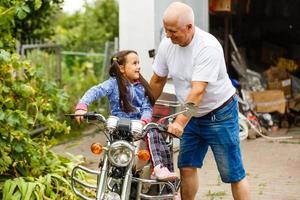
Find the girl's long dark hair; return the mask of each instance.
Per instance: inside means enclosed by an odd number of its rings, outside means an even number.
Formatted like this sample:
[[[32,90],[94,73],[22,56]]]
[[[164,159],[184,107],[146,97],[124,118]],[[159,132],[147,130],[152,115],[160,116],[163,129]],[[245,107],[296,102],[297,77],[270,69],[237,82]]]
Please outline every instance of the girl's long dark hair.
[[[109,75],[112,77],[116,77],[117,82],[119,91],[119,101],[121,108],[124,112],[131,112],[135,111],[135,109],[131,104],[129,100],[129,95],[128,97],[129,92],[127,90],[127,81],[122,74],[120,70],[120,66],[118,65],[122,65],[125,66],[126,62],[126,58],[128,54],[133,53],[137,55],[138,55],[136,51],[130,50],[123,50],[125,51],[120,51],[115,54],[111,59],[111,65],[109,71]],[[154,96],[153,95],[150,90],[150,87],[148,83],[143,77],[140,73],[139,79],[145,90],[145,95],[149,100],[151,105],[153,106],[155,102]]]

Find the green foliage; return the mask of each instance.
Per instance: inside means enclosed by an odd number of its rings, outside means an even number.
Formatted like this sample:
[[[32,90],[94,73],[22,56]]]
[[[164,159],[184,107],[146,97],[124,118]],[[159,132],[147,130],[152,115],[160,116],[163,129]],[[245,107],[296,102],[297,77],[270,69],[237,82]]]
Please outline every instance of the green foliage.
[[[77,199],[71,190],[71,186],[68,180],[61,176],[56,174],[49,174],[36,178],[22,178],[22,177],[9,180],[6,181],[3,187],[3,200],[30,200],[34,199],[38,200],[51,199],[57,199],[68,200]]]
[[[113,41],[115,37],[118,37],[118,8],[115,0],[96,0],[94,5],[85,4],[85,13],[80,13],[78,12],[70,16],[66,14],[60,14],[57,19],[56,36],[55,34],[54,40],[58,43],[63,45],[64,49],[75,51],[92,52],[103,52],[104,46],[105,41]]]
[[[63,57],[61,65],[62,71],[62,80],[61,85],[65,94],[69,94],[68,99],[65,106],[64,113],[70,113],[74,112],[74,108],[78,101],[87,90],[91,87],[103,81],[104,77],[99,75],[97,77],[96,68],[98,71],[98,75],[102,69],[102,63],[103,57],[67,55]],[[56,62],[56,54],[50,54],[46,51],[34,50],[27,53],[27,58],[38,67],[39,71],[39,76],[44,78],[42,80],[50,81],[54,81],[58,78]],[[100,107],[97,103],[90,106],[90,110],[96,111],[96,106]],[[77,128],[76,124],[70,122],[73,128]]]
[[[67,50],[69,54],[63,56],[62,71],[62,78],[64,89],[70,96],[69,105],[72,113],[74,107],[84,92],[92,86],[104,81],[107,77],[107,73],[103,67],[104,56],[98,54],[104,51],[105,42],[114,40],[115,37],[118,37],[118,7],[115,0],[95,0],[93,4],[85,4],[85,11],[82,13],[78,12],[72,15],[61,13],[57,15],[56,24],[56,33],[52,39],[57,43],[62,45],[63,50]],[[100,111],[96,108],[102,108],[101,112],[104,114],[107,109],[107,101],[103,99],[97,104],[91,105],[88,109],[95,111]],[[90,52],[87,54],[95,54],[93,55],[80,56],[72,55],[71,51],[82,52]]]
[[[0,109],[0,125],[1,141],[0,145],[4,147],[9,147],[9,151],[0,152],[5,155],[9,153],[12,160],[25,158],[35,151],[35,145],[39,145],[31,141],[28,135],[36,126],[44,126],[48,127],[45,133],[49,138],[55,133],[69,133],[69,128],[63,123],[57,122],[57,110],[65,110],[66,106],[67,96],[53,83],[44,81],[42,73],[36,66],[34,68],[28,61],[20,61],[18,55],[12,55],[10,59],[6,60],[0,60],[1,67],[0,72],[0,81],[1,85],[0,92]],[[6,167],[1,167],[0,163],[0,172],[4,173],[10,169]],[[26,174],[31,172],[30,169],[37,170],[32,168],[33,166],[28,166],[28,170],[25,170]],[[22,148],[28,144],[32,145],[32,149]],[[27,161],[23,164],[22,168],[26,168]],[[34,157],[27,158],[34,162]],[[6,165],[11,162],[5,162]]]
[[[85,58],[85,61],[79,57],[73,57],[72,61],[72,65],[67,65],[67,62],[64,62],[62,66],[62,72],[64,91],[68,94],[70,94],[69,100],[68,102],[69,112],[74,112],[74,108],[75,106],[86,91],[93,86],[98,84],[103,81],[106,76],[102,77],[96,75],[95,71],[95,67],[92,61],[92,58]],[[103,113],[101,114],[106,114],[105,112],[107,109],[107,99],[101,99],[101,101],[93,104],[89,106],[89,111],[95,111]],[[70,57],[66,57],[67,60]],[[102,110],[97,109],[101,108]]]
[[[53,142],[54,136],[69,133],[70,127],[64,122],[60,122],[58,112],[69,113],[84,91],[99,82],[94,74],[95,66],[88,61],[74,60],[72,68],[63,67],[64,88],[60,90],[55,83],[48,80],[45,66],[49,67],[47,63],[40,64],[39,55],[47,56],[47,53],[35,52],[30,56],[36,64],[20,59],[19,55],[13,54],[17,40],[24,41],[28,39],[47,39],[53,32],[50,24],[54,22],[53,18],[63,0],[0,0],[0,7],[0,128],[0,199],[76,199],[70,188],[69,181],[70,171],[73,167],[74,163],[53,153],[49,149]],[[63,31],[62,37],[57,39],[69,50],[86,50],[83,46],[90,45],[95,51],[102,52],[105,41],[113,39],[118,33],[118,10],[114,0],[96,1],[95,7],[87,5],[85,14],[75,14],[73,23],[69,20],[69,16],[65,17],[65,22],[56,29]],[[40,136],[32,139],[29,134],[38,127],[47,127],[46,131]],[[72,98],[67,97],[66,92],[72,96]]]
[[[61,56],[59,55],[54,53],[50,53],[46,51],[43,51],[39,49],[33,49],[35,50],[27,51],[26,58],[36,65],[38,65],[38,66],[43,74],[43,79],[47,80],[48,81],[52,81],[54,82],[60,78],[57,68],[58,63],[59,61],[58,56]]]
[[[49,38],[54,32],[50,25],[54,21],[53,18],[58,11],[60,10],[60,6],[63,0],[13,0],[0,0],[0,37],[1,39],[0,44],[0,48],[5,49],[10,51],[14,51],[16,39],[23,41],[25,41],[28,39],[40,39]]]
[[[68,160],[57,156],[49,150],[51,139],[55,134],[64,133],[69,133],[69,128],[65,122],[62,123],[58,121],[57,110],[65,112],[68,98],[53,82],[44,81],[41,67],[32,65],[27,61],[21,61],[18,55],[15,54],[11,55],[6,52],[2,52],[0,59],[0,158],[0,182],[7,180],[2,188],[3,184],[0,184],[0,194],[7,195],[4,199],[12,199],[9,195],[12,195],[18,199],[44,199],[36,196],[33,198],[28,196],[27,191],[39,196],[41,195],[51,199],[68,195],[70,200],[73,195],[69,187],[60,188],[55,186],[67,184],[65,177],[69,176],[72,163]],[[38,126],[44,126],[48,128],[42,136],[31,140],[29,133]],[[16,177],[26,177],[23,179],[9,180]],[[51,179],[49,184],[43,181]],[[43,195],[42,189],[45,193]]]
[[[210,189],[206,195],[209,199],[209,200],[224,199],[222,198],[226,196],[226,192],[224,191],[214,192],[213,193]]]

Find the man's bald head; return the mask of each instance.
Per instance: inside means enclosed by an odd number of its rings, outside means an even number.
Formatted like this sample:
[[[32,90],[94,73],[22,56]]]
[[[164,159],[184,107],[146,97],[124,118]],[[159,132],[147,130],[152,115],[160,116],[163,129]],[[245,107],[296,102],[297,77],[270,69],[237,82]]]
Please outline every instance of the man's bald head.
[[[194,24],[194,15],[193,11],[191,7],[183,3],[179,2],[172,2],[165,11],[163,17],[163,21],[169,23],[175,23],[179,26],[183,26],[189,24],[195,25]]]

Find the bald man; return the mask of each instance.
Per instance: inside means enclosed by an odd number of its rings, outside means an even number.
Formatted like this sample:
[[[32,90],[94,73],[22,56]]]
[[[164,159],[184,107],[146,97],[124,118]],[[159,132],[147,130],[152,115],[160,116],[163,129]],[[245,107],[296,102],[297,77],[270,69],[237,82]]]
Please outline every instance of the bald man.
[[[165,11],[163,17],[163,23],[166,35],[161,41],[153,66],[154,73],[150,81],[150,85],[156,99],[160,96],[169,75],[172,78],[178,100],[189,108],[189,112],[177,116],[174,122],[170,124],[168,130],[181,138],[178,165],[180,169],[181,179],[181,198],[184,200],[190,200],[194,199],[198,188],[198,182],[197,169],[202,167],[204,158],[209,147],[211,147],[222,181],[226,183],[231,183],[232,194],[235,200],[250,200],[250,195],[249,188],[241,156],[239,138],[238,109],[237,98],[235,94],[235,89],[232,85],[227,73],[222,47],[216,38],[212,35],[194,26],[194,14],[192,8],[184,3],[174,2]]]

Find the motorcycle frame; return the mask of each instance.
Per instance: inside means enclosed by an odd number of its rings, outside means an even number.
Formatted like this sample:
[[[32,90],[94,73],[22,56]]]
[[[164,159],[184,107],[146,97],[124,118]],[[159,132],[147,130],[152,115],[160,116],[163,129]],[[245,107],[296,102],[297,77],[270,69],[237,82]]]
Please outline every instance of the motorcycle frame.
[[[109,140],[107,140],[106,145],[103,149],[105,150],[102,160],[102,164],[101,169],[97,170],[93,170],[83,166],[79,165],[74,167],[72,171],[71,178],[71,183],[72,189],[76,195],[85,200],[103,200],[105,196],[108,182],[108,172],[110,163],[109,158],[108,151],[113,143]],[[174,183],[161,181],[133,177],[132,171],[134,164],[133,160],[126,168],[125,172],[125,176],[123,181],[122,186],[120,197],[121,200],[129,200],[130,196],[132,182],[137,182],[137,188],[136,199],[139,200],[142,198],[145,199],[157,199],[175,198],[179,185],[176,186],[172,184]],[[83,181],[77,178],[76,172],[80,170],[93,175],[96,175],[97,179],[96,185],[91,184]],[[142,184],[144,183],[155,185],[159,185],[159,191],[157,195],[150,195],[142,193]],[[95,198],[88,197],[79,191],[76,186],[77,184],[83,187],[94,189],[96,190],[96,194]],[[167,186],[171,188],[172,194],[168,193],[169,194],[162,194],[163,188]],[[173,142],[171,137],[168,145],[173,153],[172,146]],[[133,147],[131,148],[136,148],[136,145],[130,142],[128,143]]]
[[[103,200],[104,198],[106,186],[107,185],[108,163],[109,161],[107,152],[105,152],[103,159],[103,166],[102,166],[100,171],[92,170],[83,166],[79,165],[75,167],[72,171],[72,188],[75,194],[86,200]],[[132,176],[133,178],[132,172],[133,162],[132,162],[126,167],[125,177],[123,181],[122,188],[121,196],[121,200],[129,200],[129,195],[130,195]],[[93,174],[97,176],[97,185],[92,185],[82,181],[76,178],[76,171],[79,171],[77,170],[82,170],[88,173]],[[76,189],[76,183],[78,183],[83,186],[89,188],[96,189],[96,198],[94,199],[86,196]],[[108,149],[111,144],[108,140],[106,148]]]

